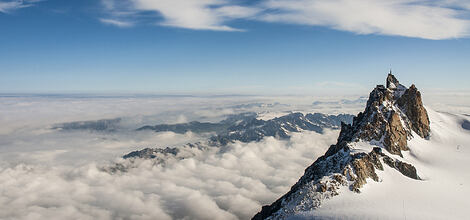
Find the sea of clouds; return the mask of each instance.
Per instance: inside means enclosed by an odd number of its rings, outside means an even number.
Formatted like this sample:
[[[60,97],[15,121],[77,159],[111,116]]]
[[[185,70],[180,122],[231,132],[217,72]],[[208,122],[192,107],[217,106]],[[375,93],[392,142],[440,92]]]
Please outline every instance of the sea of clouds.
[[[229,114],[251,111],[257,112],[266,117],[273,117],[293,111],[354,114],[363,109],[365,104],[360,96],[348,97],[301,97],[297,96],[275,97],[240,96],[95,96],[5,95],[0,97],[0,187],[0,219],[249,219],[264,205],[272,202],[287,191],[303,173],[304,169],[325,152],[328,147],[336,141],[339,130],[326,130],[324,134],[312,132],[293,133],[291,140],[280,140],[270,137],[258,142],[229,144],[223,152],[216,149],[194,150],[196,156],[179,161],[174,160],[158,166],[148,160],[137,160],[133,167],[126,172],[111,173],[102,168],[123,161],[121,156],[131,151],[149,147],[179,146],[204,140],[211,134],[206,134],[140,131],[134,130],[142,125],[164,123],[180,123],[194,120],[205,121],[219,121]],[[104,119],[121,118],[118,130],[101,132],[84,130],[62,131],[52,128],[58,123]],[[470,105],[464,104],[455,109],[459,112],[466,111]]]

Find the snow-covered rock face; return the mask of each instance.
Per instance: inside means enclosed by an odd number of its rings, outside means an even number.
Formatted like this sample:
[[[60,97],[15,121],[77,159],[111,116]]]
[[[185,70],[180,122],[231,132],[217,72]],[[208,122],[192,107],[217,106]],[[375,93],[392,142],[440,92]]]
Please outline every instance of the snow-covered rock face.
[[[413,132],[424,138],[428,137],[430,132],[428,115],[422,103],[421,95],[414,85],[408,89],[399,83],[397,79],[390,73],[387,78],[387,88],[380,84],[371,92],[364,112],[359,113],[357,117],[355,117],[352,125],[343,125],[338,143],[364,140],[365,141],[374,141],[375,144],[384,146],[387,151],[393,154],[400,155],[402,150],[408,150],[407,145],[407,140],[413,136]]]
[[[289,192],[269,206],[265,206],[253,219],[282,219],[290,216],[295,213],[314,210],[320,206],[323,200],[330,198],[339,194],[338,192],[343,188],[359,193],[361,188],[366,184],[368,179],[379,181],[377,170],[392,169],[396,170],[404,176],[416,180],[420,180],[417,170],[413,165],[403,161],[402,151],[409,151],[408,142],[416,135],[422,138],[428,138],[430,134],[430,124],[427,112],[423,105],[420,93],[413,84],[409,89],[400,84],[398,80],[390,73],[386,81],[386,86],[378,85],[370,94],[365,110],[354,117],[352,125],[342,124],[337,144],[331,146],[326,153],[305,170],[305,173]]]

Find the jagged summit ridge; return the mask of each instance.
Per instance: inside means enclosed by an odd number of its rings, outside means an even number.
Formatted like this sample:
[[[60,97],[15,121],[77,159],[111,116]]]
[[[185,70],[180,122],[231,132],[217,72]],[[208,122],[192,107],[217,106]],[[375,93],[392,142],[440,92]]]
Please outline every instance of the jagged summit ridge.
[[[399,82],[391,72],[391,70],[387,77],[386,82],[386,87],[392,89],[398,88],[397,87],[397,85],[400,85]]]
[[[379,85],[370,93],[365,110],[357,115],[353,120],[353,125],[342,125],[341,133],[338,139],[338,144],[342,144],[354,141],[373,141],[377,145],[383,145],[386,150],[392,154],[401,155],[401,151],[408,150],[407,145],[407,140],[413,136],[413,131],[421,137],[427,138],[430,132],[428,115],[422,103],[421,94],[413,84],[408,88],[400,84],[398,80],[391,73],[387,75],[386,87]]]
[[[429,119],[426,110],[423,105],[420,93],[413,84],[408,89],[400,83],[390,71],[386,80],[386,86],[380,85],[373,89],[369,96],[365,110],[354,117],[352,125],[342,123],[341,131],[336,144],[331,146],[324,155],[320,157],[310,166],[306,169],[304,174],[289,192],[269,206],[263,206],[262,210],[252,218],[255,219],[284,219],[298,212],[314,210],[320,206],[323,200],[336,196],[340,187],[346,187],[355,192],[360,192],[360,188],[365,184],[369,178],[375,181],[379,180],[376,170],[385,170],[384,164],[391,168],[396,170],[405,176],[413,179],[420,180],[416,168],[412,165],[402,161],[397,155],[402,156],[402,151],[408,151],[408,140],[413,138],[415,133],[422,138],[428,138],[430,134]],[[369,153],[356,149],[358,142],[365,142],[376,146]]]

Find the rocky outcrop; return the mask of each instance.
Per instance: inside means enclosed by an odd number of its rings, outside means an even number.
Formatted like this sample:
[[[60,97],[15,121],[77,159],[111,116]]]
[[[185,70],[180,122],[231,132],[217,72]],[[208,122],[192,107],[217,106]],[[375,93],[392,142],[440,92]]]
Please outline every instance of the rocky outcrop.
[[[470,122],[467,120],[463,120],[461,123],[461,127],[466,130],[470,130]]]
[[[370,93],[365,110],[354,117],[352,125],[342,123],[341,131],[336,144],[331,146],[324,155],[320,157],[310,166],[306,169],[304,174],[289,192],[269,206],[263,206],[262,210],[252,218],[255,219],[283,219],[299,211],[312,211],[321,205],[322,201],[338,194],[337,189],[344,186],[348,186],[350,190],[359,193],[361,188],[366,184],[368,180],[380,181],[376,171],[385,169],[384,164],[407,177],[418,180],[420,179],[415,166],[393,157],[402,156],[402,151],[408,151],[407,141],[413,137],[413,131],[421,137],[427,138],[430,133],[428,116],[421,100],[421,95],[413,84],[409,89],[400,84],[398,80],[390,73],[387,77],[386,86],[379,85]],[[359,152],[355,149],[357,142],[367,142],[376,146],[369,153]]]
[[[393,154],[396,154],[401,155],[401,151],[404,150],[408,150],[407,144],[407,140],[408,134],[401,122],[401,120],[399,114],[394,111],[393,110],[390,114],[390,118],[385,130],[384,145],[389,152]]]
[[[147,148],[129,153],[123,156],[124,159],[133,158],[138,157],[136,158],[148,159],[152,159],[157,157],[160,155],[165,155],[163,156],[171,155],[175,156],[181,151],[177,148],[173,148],[167,147],[165,148]]]
[[[419,180],[420,179],[417,173],[416,169],[413,165],[403,162],[399,160],[395,160],[387,156],[383,155],[383,161],[389,166],[397,170],[404,175],[410,178]]]
[[[399,84],[400,84],[398,80],[397,80],[393,74],[391,74],[391,70],[387,77],[386,82],[386,87],[392,89],[396,89]]]
[[[407,151],[407,140],[412,137],[412,131],[424,138],[428,137],[430,132],[428,115],[422,103],[421,95],[414,85],[407,89],[405,86],[401,85],[397,79],[390,73],[387,78],[387,88],[380,84],[371,92],[364,112],[359,113],[353,120],[352,126],[343,126],[337,143],[345,142],[349,142],[362,140],[367,141],[372,141],[378,145],[383,145],[386,150],[392,154],[401,155],[401,151]]]
[[[423,105],[420,92],[417,89],[413,83],[397,101],[397,104],[406,115],[411,125],[412,130],[422,137],[425,138],[429,137],[430,131],[429,122],[429,118],[426,110]]]

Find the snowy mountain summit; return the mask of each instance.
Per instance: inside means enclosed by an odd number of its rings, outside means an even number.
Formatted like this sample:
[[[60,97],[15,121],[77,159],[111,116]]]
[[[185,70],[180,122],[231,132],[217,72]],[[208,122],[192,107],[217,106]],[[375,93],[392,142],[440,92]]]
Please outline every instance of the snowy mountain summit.
[[[285,219],[302,213],[313,212],[327,200],[336,197],[345,192],[352,192],[359,195],[365,184],[371,181],[377,182],[381,181],[379,172],[388,169],[395,170],[398,174],[417,182],[424,182],[418,174],[418,169],[404,158],[403,153],[409,151],[409,143],[413,138],[429,139],[431,130],[428,114],[423,105],[421,95],[414,84],[407,88],[401,84],[390,71],[386,80],[386,86],[378,85],[370,94],[365,110],[354,117],[352,125],[342,123],[339,137],[336,144],[331,146],[324,155],[320,157],[310,166],[306,169],[305,173],[289,192],[270,205],[264,206],[260,212],[255,215],[252,219]]]
[[[407,88],[399,83],[397,79],[389,72],[386,83],[387,87],[379,85],[371,92],[364,112],[359,113],[353,120],[353,125],[342,125],[341,132],[336,147],[330,148],[326,155],[329,156],[346,146],[348,142],[366,141],[370,141],[393,154],[401,156],[401,151],[407,151],[407,140],[413,137],[413,135],[417,135],[423,138],[428,138],[430,133],[429,117],[426,110],[423,105],[420,93],[414,85]]]

